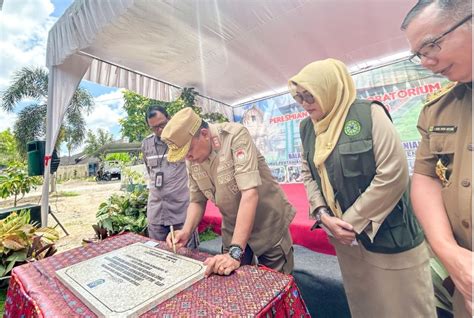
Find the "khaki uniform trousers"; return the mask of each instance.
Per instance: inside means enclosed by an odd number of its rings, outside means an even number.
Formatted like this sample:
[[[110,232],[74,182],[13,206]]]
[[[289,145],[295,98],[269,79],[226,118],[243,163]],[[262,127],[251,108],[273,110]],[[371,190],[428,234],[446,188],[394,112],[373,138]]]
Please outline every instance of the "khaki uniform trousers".
[[[291,234],[290,234],[289,229],[284,236],[272,247],[268,249],[265,253],[259,256],[254,255],[253,252],[249,246],[246,247],[245,254],[242,260],[241,265],[254,265],[258,264],[263,265],[274,270],[287,274],[291,274],[294,268],[294,257]],[[228,252],[228,249],[223,248],[223,253]]]
[[[419,318],[425,318],[436,317],[436,312],[428,251],[425,242],[410,250],[395,254],[384,254],[367,251],[362,244],[355,246],[348,246],[340,244],[336,239],[330,238],[331,243],[335,246],[344,284],[344,288],[347,296],[352,318],[378,318],[382,317],[391,318]]]
[[[291,234],[288,229],[285,235],[281,238],[279,242],[272,247],[263,254],[257,257],[258,263],[275,270],[287,274],[291,274],[293,270],[294,266],[294,257]]]

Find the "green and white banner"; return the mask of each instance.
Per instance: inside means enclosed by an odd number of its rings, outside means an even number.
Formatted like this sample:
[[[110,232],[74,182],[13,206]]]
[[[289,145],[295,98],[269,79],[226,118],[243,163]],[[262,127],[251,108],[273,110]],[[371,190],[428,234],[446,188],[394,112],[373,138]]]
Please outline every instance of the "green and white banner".
[[[353,75],[357,88],[358,98],[381,101],[388,109],[401,138],[406,153],[411,174],[413,167],[416,150],[420,137],[416,127],[419,114],[429,95],[439,90],[450,82],[443,77],[435,75],[418,65],[415,65],[408,61],[404,61]],[[248,128],[257,146],[266,159],[276,178],[279,182],[286,183],[301,182],[301,143],[299,135],[299,122],[309,115],[294,101],[290,94],[284,94],[244,105],[234,110],[234,121],[240,122]]]

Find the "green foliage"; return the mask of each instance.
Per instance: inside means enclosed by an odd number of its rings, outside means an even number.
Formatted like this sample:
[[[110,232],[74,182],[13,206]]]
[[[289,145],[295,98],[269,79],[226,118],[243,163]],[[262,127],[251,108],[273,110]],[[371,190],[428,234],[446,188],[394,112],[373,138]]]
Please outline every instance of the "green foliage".
[[[131,91],[124,91],[123,95],[125,102],[123,107],[127,113],[127,117],[120,119],[120,123],[122,127],[121,132],[124,137],[128,137],[130,142],[138,141],[142,141],[150,132],[145,118],[148,107],[152,104],[157,104],[166,108],[170,103],[147,98]]]
[[[108,235],[112,235],[121,233],[127,231],[138,233],[143,233],[147,226],[146,211],[148,196],[148,189],[140,189],[131,193],[127,193],[123,195],[114,194],[106,201],[100,204],[96,217],[98,227],[106,230]]]
[[[6,299],[7,289],[0,289],[0,314],[4,315],[3,314],[4,312],[4,308]]]
[[[37,176],[29,177],[24,167],[16,164],[13,164],[6,169],[1,172],[0,177],[0,198],[7,198],[14,195],[14,207],[17,203],[17,197],[21,194],[23,199],[25,194],[34,189],[39,185],[42,184],[42,178]]]
[[[17,141],[17,148],[22,158],[26,158],[26,146],[27,142],[43,137],[46,129],[46,115],[48,88],[48,73],[46,69],[38,67],[25,67],[14,73],[12,82],[8,88],[2,92],[0,98],[1,102],[0,107],[7,111],[13,111],[17,103],[26,98],[30,98],[35,99],[36,103],[31,104],[22,109],[18,114],[18,118],[14,125],[14,134]],[[93,99],[89,92],[82,88],[78,88],[74,93],[70,103],[66,109],[64,123],[62,127],[63,132],[58,139],[56,146],[57,149],[59,145],[65,139],[69,151],[81,144],[85,136],[85,121],[83,116],[91,111],[94,104]]]
[[[61,191],[59,192],[54,193],[56,194],[51,195],[51,197],[73,197],[81,195],[77,192],[71,191]]]
[[[87,135],[85,142],[85,146],[84,151],[86,155],[92,156],[96,156],[102,161],[104,161],[105,153],[99,150],[105,145],[113,141],[113,137],[111,133],[104,129],[100,128],[97,130],[97,134],[94,134],[92,130],[88,130]]]
[[[132,161],[132,159],[128,153],[109,153],[111,154],[107,154],[105,158],[105,161],[118,161],[122,164],[126,164]]]
[[[201,115],[202,119],[209,123],[218,123],[229,122],[228,118],[222,114],[220,113],[212,112],[214,113],[208,113]]]
[[[156,104],[165,108],[169,115],[171,117],[185,107],[192,107],[195,112],[201,116],[201,108],[195,105],[195,98],[198,93],[194,91],[194,88],[184,88],[176,101],[168,102],[153,100],[142,96],[130,91],[124,91],[124,97],[125,101],[124,108],[127,113],[127,117],[120,119],[120,123],[122,127],[121,132],[124,137],[128,137],[130,142],[137,141],[142,141],[145,137],[151,133],[145,118],[148,107]],[[226,117],[218,113],[210,113],[202,115],[203,119],[212,123],[229,121]]]
[[[33,104],[27,106],[21,110],[18,114],[18,116],[13,128],[14,133],[17,143],[17,149],[21,156],[21,157],[26,159],[27,147],[27,143],[34,140],[39,140],[45,135],[46,131],[46,127],[45,122],[47,106],[46,104]]]
[[[123,179],[127,180],[128,184],[145,184],[145,180],[143,174],[128,167],[123,167],[122,170],[122,175]]]
[[[0,276],[3,277],[10,273],[11,269],[16,265],[37,260],[53,255],[56,251],[53,243],[58,240],[59,236],[58,232],[52,228],[39,228],[30,223],[30,211],[23,210],[18,214],[15,212],[11,213],[8,217],[0,221]]]
[[[199,238],[200,242],[202,242],[212,240],[219,236],[219,235],[214,232],[211,227],[207,227],[204,232],[199,233]]]
[[[17,150],[17,146],[16,141],[14,136],[8,128],[7,130],[0,132],[0,166],[7,166],[15,162],[19,158]]]

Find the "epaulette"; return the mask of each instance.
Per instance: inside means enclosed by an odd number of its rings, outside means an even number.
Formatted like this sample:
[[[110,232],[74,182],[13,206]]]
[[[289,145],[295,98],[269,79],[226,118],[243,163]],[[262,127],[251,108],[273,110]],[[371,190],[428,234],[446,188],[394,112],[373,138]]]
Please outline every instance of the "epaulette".
[[[154,133],[151,134],[145,137],[145,139],[147,139],[155,136]]]
[[[423,106],[424,107],[432,105],[433,103],[437,101],[448,93],[456,86],[457,82],[450,82],[444,86],[440,89],[436,91],[431,94],[427,95],[425,102]]]

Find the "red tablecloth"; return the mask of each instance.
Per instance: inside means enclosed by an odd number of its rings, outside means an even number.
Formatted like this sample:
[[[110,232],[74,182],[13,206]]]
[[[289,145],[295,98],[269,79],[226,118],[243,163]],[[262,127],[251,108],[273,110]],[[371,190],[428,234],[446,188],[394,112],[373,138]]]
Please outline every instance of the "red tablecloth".
[[[279,273],[262,267],[244,266],[228,277],[214,275],[200,281],[149,311],[140,317],[289,317],[310,317],[292,276]],[[55,271],[62,268],[136,242],[145,242],[150,239],[130,233],[113,237],[99,243],[74,249],[55,255],[44,260],[24,265],[14,269],[7,294],[4,317],[97,317],[94,313],[90,310],[56,278]],[[208,255],[200,252],[181,249],[178,253],[203,261]],[[159,248],[167,249],[164,243],[160,241]]]
[[[326,233],[321,229],[310,231],[311,226],[314,224],[315,220],[309,219],[308,213],[309,207],[305,189],[303,183],[296,183],[292,184],[279,184],[290,202],[295,208],[297,212],[295,217],[290,225],[290,230],[294,244],[298,244],[316,252],[332,255],[335,255],[334,247],[329,243]],[[201,232],[210,226],[216,233],[221,234],[221,222],[222,216],[216,206],[212,202],[208,201],[205,214],[199,226],[199,231]]]

